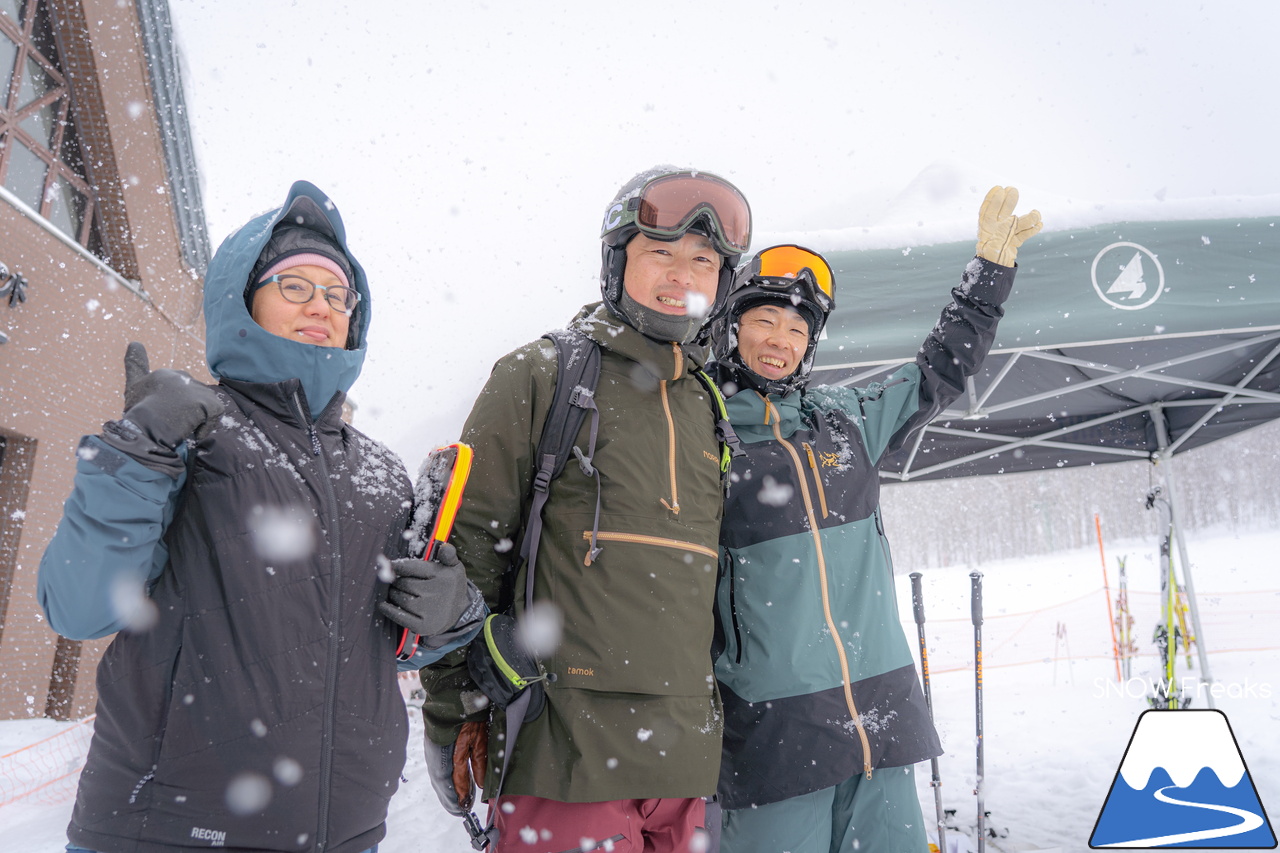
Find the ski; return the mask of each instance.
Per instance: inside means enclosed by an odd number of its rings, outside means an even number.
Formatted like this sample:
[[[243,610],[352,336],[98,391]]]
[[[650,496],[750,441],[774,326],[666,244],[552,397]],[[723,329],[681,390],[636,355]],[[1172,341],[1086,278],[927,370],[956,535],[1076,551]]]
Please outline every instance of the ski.
[[[1146,508],[1159,511],[1159,536],[1161,607],[1161,617],[1153,633],[1153,640],[1157,648],[1161,665],[1161,677],[1153,681],[1153,695],[1147,699],[1152,708],[1178,709],[1188,707],[1191,697],[1184,695],[1176,679],[1176,663],[1179,642],[1186,645],[1186,635],[1179,625],[1179,609],[1178,586],[1172,558],[1172,510],[1168,500],[1161,495],[1161,487],[1156,487],[1146,495]]]

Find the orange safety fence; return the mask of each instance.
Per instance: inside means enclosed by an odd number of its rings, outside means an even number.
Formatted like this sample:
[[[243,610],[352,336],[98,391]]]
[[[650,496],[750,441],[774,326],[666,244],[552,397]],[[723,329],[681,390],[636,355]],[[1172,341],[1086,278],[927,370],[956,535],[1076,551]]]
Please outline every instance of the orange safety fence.
[[[93,715],[34,743],[22,747],[0,756],[0,807],[18,801],[46,803],[68,802],[74,797],[79,774],[84,765],[93,730]]]
[[[982,629],[984,668],[1015,666],[1061,660],[1110,659],[1114,657],[1106,591],[1100,587],[1073,600],[1014,614],[984,614]],[[1280,619],[1280,590],[1254,590],[1223,593],[1200,593],[1197,597],[1207,654],[1280,649],[1280,635],[1273,629]],[[970,618],[928,619],[925,626],[931,674],[973,669],[973,626]],[[1133,642],[1132,659],[1158,656],[1153,634],[1160,617],[1160,594],[1129,590],[1128,611],[1133,620],[1130,635]],[[911,621],[902,621],[914,653],[918,654],[916,625]],[[1123,618],[1112,602],[1114,618]],[[1186,650],[1179,644],[1179,654],[1185,658]],[[1188,632],[1195,631],[1187,615]],[[1194,660],[1197,649],[1192,645],[1191,655]]]

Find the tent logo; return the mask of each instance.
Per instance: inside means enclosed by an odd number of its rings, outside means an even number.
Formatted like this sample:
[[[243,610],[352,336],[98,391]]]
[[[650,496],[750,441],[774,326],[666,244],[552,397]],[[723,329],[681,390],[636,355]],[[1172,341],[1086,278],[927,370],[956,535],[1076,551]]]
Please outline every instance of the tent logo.
[[[1148,710],[1140,716],[1088,843],[1091,849],[1184,847],[1193,842],[1196,848],[1274,849],[1278,844],[1225,714],[1217,710]]]
[[[1148,307],[1156,301],[1165,289],[1163,270],[1155,254],[1139,244],[1128,242],[1116,242],[1104,248],[1095,256],[1091,271],[1092,284],[1099,297],[1112,306],[1124,310],[1137,310]],[[1147,279],[1152,275],[1156,276],[1154,283]],[[1109,256],[1107,263],[1102,265],[1103,258]],[[1098,275],[1102,266],[1102,281]]]

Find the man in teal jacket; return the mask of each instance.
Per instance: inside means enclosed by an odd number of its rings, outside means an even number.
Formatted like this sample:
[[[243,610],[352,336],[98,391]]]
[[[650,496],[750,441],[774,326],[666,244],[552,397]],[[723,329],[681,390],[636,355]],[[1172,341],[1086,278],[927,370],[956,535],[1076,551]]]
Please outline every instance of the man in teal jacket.
[[[982,204],[977,254],[914,362],[869,388],[806,387],[818,337],[834,302],[836,287],[824,258],[798,246],[776,246],[762,251],[738,272],[726,309],[713,326],[715,371],[746,458],[735,460],[721,535],[721,571],[716,598],[721,650],[715,668],[726,712],[719,794],[725,811],[721,849],[727,853],[824,853],[834,849],[903,853],[928,849],[911,765],[941,753],[897,610],[893,578],[879,510],[879,464],[960,395],[988,352],[1013,281],[1017,247],[1040,228],[1039,213],[1015,217],[1017,190],[996,187]]]

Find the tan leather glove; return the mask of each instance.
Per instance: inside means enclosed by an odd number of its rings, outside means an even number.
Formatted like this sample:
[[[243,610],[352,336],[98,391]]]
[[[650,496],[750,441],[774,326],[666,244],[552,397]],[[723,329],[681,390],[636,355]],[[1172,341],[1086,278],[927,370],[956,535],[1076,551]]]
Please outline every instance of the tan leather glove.
[[[1014,266],[1018,249],[1024,241],[1040,231],[1042,226],[1041,215],[1037,209],[1023,216],[1017,216],[1013,213],[1020,195],[1015,187],[994,186],[990,189],[980,207],[977,249],[976,254],[983,259],[1005,266]]]
[[[489,730],[487,722],[467,722],[463,724],[456,741],[453,755],[453,784],[457,794],[459,804],[466,810],[472,807],[476,786],[484,789],[488,757],[487,752]]]

